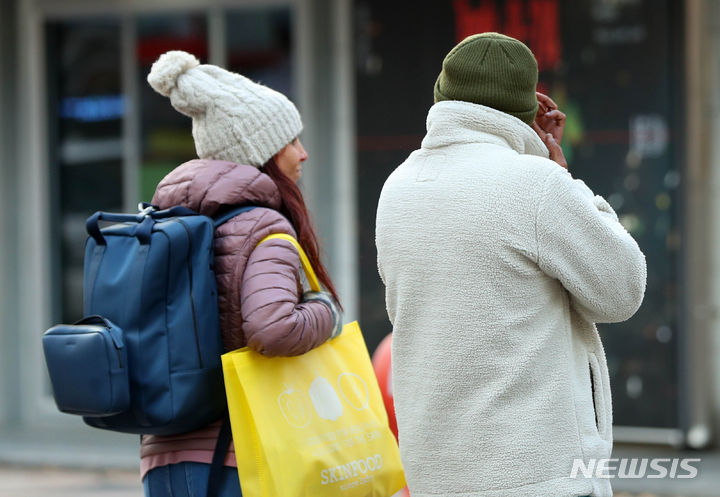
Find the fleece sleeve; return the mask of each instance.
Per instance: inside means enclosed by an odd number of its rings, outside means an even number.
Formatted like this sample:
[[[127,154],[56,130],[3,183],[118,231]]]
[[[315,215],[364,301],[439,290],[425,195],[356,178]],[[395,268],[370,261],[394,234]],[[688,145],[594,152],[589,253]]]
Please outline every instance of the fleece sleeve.
[[[566,170],[559,168],[546,178],[537,209],[536,228],[538,264],[542,271],[561,282],[570,295],[571,304],[587,319],[593,322],[620,322],[628,319],[636,312],[643,300],[647,274],[645,258],[636,242],[620,223],[615,212],[603,198],[595,195],[582,181],[573,179]]]

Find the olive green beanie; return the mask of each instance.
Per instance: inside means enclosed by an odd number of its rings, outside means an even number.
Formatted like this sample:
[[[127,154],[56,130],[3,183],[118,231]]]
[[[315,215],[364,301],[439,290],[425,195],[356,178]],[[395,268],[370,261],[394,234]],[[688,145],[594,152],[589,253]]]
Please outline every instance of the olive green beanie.
[[[442,70],[435,84],[434,91],[434,102],[449,100],[461,100],[494,108],[518,118],[528,124],[533,123],[538,107],[536,92],[538,77],[538,67],[535,57],[527,46],[516,39],[497,33],[490,32],[473,35],[466,38],[451,50],[443,61]]]

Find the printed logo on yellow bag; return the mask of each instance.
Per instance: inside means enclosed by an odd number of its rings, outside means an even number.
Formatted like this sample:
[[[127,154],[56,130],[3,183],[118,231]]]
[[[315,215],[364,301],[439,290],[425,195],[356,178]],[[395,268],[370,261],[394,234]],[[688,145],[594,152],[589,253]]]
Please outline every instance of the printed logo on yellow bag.
[[[345,326],[340,336],[301,356],[289,358],[268,358],[245,349],[223,355],[223,364],[239,476],[243,497],[389,497],[406,486],[396,441],[388,426],[387,416],[359,325],[355,322]]]
[[[343,408],[340,399],[331,385],[325,378],[317,376],[309,388],[310,397],[317,413],[321,418],[334,421],[340,418],[343,412]]]
[[[278,404],[285,419],[292,426],[298,428],[304,428],[310,423],[312,414],[309,402],[302,391],[296,390],[292,387],[287,387],[278,397]]]
[[[344,372],[338,378],[338,386],[344,398],[350,406],[358,410],[369,409],[369,391],[366,382],[357,374],[350,372]]]

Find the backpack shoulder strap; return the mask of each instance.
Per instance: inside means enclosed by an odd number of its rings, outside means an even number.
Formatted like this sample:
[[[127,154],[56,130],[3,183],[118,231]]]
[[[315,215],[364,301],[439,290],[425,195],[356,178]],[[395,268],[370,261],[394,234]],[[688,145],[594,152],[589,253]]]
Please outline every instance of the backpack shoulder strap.
[[[208,482],[207,497],[218,497],[220,494],[220,487],[222,479],[222,471],[224,467],[224,461],[232,439],[231,426],[229,416],[227,412],[222,421],[216,444],[214,451],[209,473]]]
[[[245,206],[232,209],[218,216],[213,218],[213,223],[215,229],[232,218],[240,214],[251,210],[257,207],[255,206]]]

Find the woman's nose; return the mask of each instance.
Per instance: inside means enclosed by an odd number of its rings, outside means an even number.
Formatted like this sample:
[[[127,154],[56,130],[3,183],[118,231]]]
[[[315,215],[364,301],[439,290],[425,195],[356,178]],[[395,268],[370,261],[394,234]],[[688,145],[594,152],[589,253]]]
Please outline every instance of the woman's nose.
[[[300,155],[300,161],[302,162],[308,159],[308,154],[301,143],[298,142]]]

